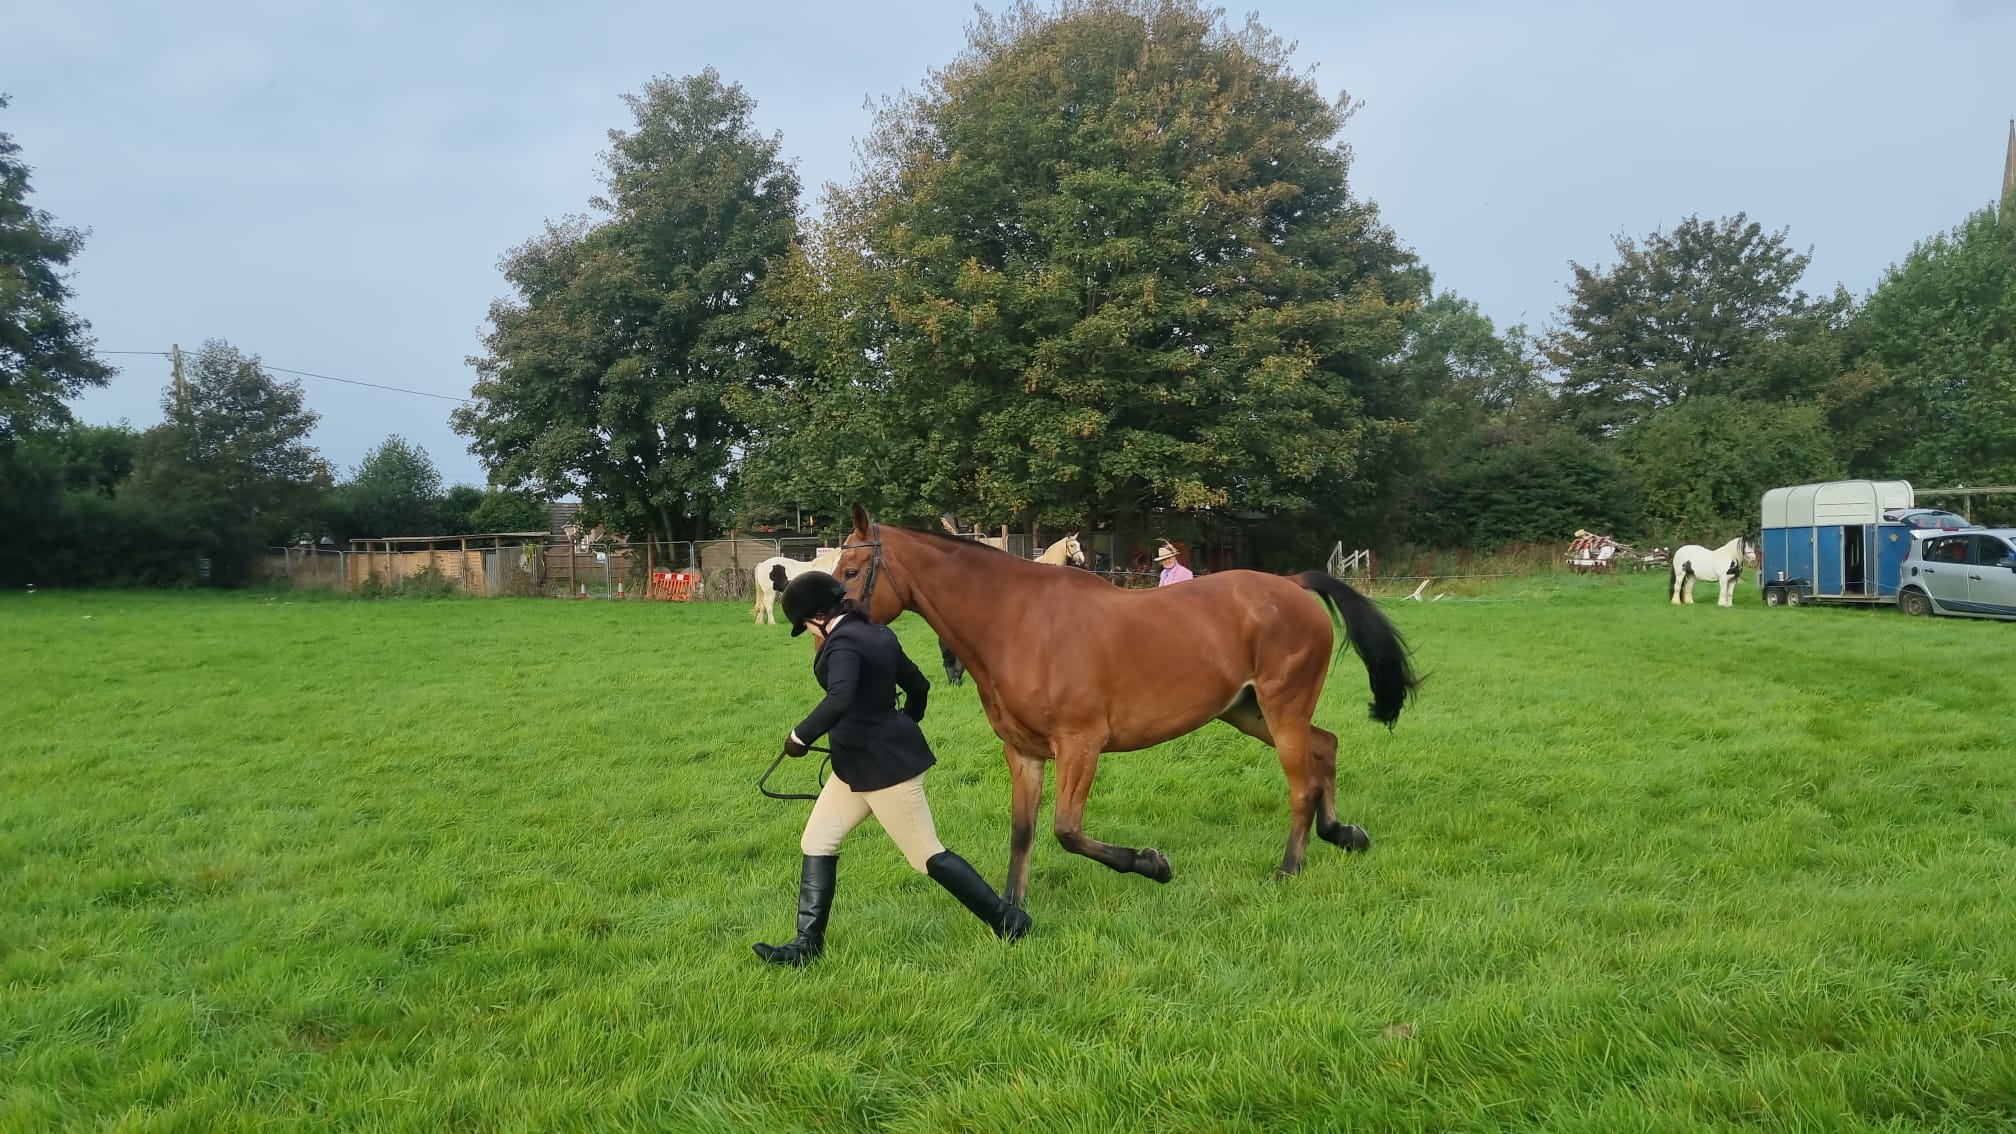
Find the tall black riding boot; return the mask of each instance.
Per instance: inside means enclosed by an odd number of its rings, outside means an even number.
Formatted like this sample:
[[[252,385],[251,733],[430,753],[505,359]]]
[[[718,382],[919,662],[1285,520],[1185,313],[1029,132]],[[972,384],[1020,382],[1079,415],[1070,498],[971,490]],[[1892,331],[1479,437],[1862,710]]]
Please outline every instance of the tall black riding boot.
[[[970,911],[991,928],[999,938],[1010,941],[1017,940],[1030,930],[1032,923],[1027,913],[1003,900],[989,884],[960,856],[946,849],[926,860],[927,873]]]
[[[781,947],[760,943],[751,946],[759,957],[769,964],[800,966],[818,957],[823,950],[824,934],[835,891],[837,856],[803,856],[798,907],[797,938]]]

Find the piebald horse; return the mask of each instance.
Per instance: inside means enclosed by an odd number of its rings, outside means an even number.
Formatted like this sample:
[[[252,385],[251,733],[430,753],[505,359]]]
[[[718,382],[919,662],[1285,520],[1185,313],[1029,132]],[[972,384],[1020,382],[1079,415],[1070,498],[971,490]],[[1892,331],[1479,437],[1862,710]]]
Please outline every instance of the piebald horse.
[[[1718,606],[1732,607],[1734,591],[1744,565],[1756,563],[1756,547],[1746,538],[1740,536],[1713,550],[1699,545],[1687,545],[1675,550],[1670,561],[1670,603],[1675,604],[1694,604],[1694,585],[1698,580],[1715,579],[1719,585]]]
[[[1029,856],[1047,761],[1056,762],[1055,836],[1067,850],[1165,884],[1173,873],[1163,853],[1102,843],[1083,832],[1084,807],[1102,753],[1142,750],[1220,720],[1276,748],[1288,782],[1292,820],[1279,874],[1300,872],[1312,823],[1319,837],[1349,851],[1368,850],[1371,840],[1361,828],[1338,822],[1335,807],[1337,737],[1311,723],[1336,644],[1332,616],[1338,615],[1371,680],[1371,717],[1391,726],[1417,684],[1404,641],[1379,608],[1355,590],[1319,571],[1288,577],[1240,570],[1217,572],[1177,586],[1150,590],[1122,590],[1090,573],[1053,570],[952,537],[877,524],[857,504],[836,575],[877,624],[915,610],[965,662],[991,726],[1002,740],[1011,780],[1011,847],[1005,899],[1020,905],[1026,894]]]
[[[773,557],[758,564],[754,571],[755,602],[751,612],[758,624],[776,624],[775,605],[784,588],[792,578],[812,570],[831,572],[840,556],[837,548],[806,562],[783,556]]]

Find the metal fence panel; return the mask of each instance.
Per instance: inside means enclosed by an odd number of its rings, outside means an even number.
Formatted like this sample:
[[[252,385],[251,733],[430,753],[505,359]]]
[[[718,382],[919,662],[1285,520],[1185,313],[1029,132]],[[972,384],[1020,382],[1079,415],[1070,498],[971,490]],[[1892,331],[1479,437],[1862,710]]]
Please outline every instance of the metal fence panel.
[[[778,540],[729,539],[700,542],[694,546],[701,586],[698,598],[721,601],[749,599],[753,593],[754,570],[760,563],[781,554]]]
[[[778,554],[800,561],[808,562],[816,558],[820,552],[830,546],[818,537],[799,537],[782,537],[777,542],[779,549]]]

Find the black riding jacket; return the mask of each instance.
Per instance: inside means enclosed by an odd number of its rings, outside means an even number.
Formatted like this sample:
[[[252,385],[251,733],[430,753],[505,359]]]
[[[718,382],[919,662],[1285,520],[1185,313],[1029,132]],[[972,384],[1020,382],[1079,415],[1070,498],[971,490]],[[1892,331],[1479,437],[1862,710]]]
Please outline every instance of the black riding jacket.
[[[926,710],[929,682],[904,652],[892,630],[856,615],[843,619],[814,657],[814,674],[826,696],[793,732],[808,745],[829,734],[833,773],[856,792],[876,791],[918,776],[936,762],[919,726]],[[906,697],[902,710],[897,710],[896,692],[900,686]]]

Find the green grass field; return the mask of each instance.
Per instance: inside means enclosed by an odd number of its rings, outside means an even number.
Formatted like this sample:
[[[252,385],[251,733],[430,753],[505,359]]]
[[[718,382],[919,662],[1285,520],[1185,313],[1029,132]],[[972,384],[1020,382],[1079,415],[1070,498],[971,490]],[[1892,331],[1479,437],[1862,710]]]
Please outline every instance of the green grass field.
[[[755,780],[815,693],[805,640],[748,624],[745,608],[514,600],[369,602],[266,595],[37,594],[0,597],[0,1130],[1389,1130],[2008,1129],[2016,1119],[2016,626],[1904,619],[1893,612],[1764,609],[1747,586],[1734,610],[1666,606],[1657,577],[1549,580],[1435,603],[1387,602],[1430,679],[1394,733],[1364,720],[1364,669],[1349,656],[1334,670],[1321,721],[1341,733],[1340,812],[1375,838],[1366,857],[1313,842],[1303,876],[1275,882],[1288,805],[1274,754],[1222,726],[1103,763],[1086,822],[1097,837],[1167,851],[1177,875],[1163,887],[1064,853],[1044,832],[1033,858],[1030,939],[1004,947],[866,826],[843,857],[827,957],[806,972],[766,971],[747,946],[790,935],[804,805],[760,798]],[[972,691],[939,686],[926,727],[942,759],[929,781],[941,835],[999,884],[1007,853],[1007,775]],[[911,617],[898,624],[913,656],[936,674],[930,630]]]

